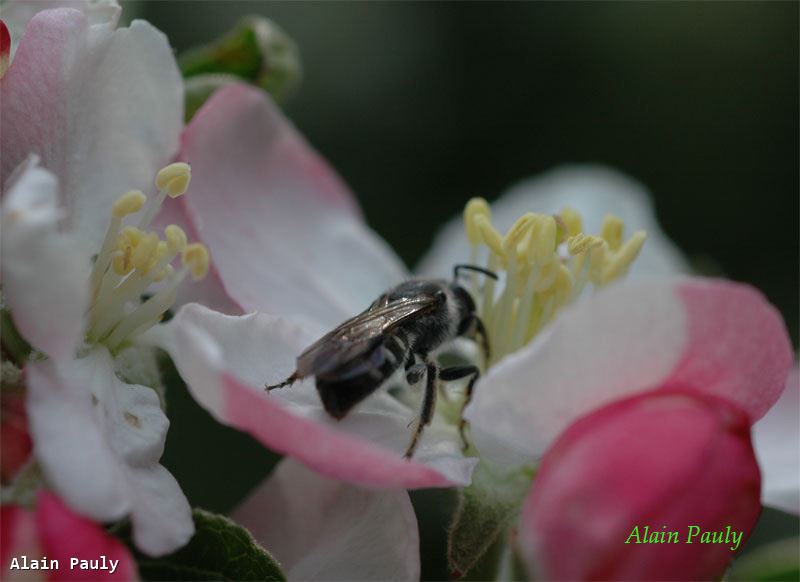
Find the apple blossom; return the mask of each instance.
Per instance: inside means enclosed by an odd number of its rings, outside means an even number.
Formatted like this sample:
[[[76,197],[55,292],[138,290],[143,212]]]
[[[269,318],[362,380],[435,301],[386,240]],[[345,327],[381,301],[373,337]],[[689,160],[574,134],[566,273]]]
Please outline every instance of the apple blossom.
[[[421,487],[466,484],[476,459],[462,455],[453,415],[445,404],[425,434],[412,462],[400,460],[416,407],[383,392],[372,396],[339,423],[326,416],[309,380],[267,395],[262,392],[265,383],[280,381],[291,373],[296,355],[325,331],[360,310],[404,275],[396,259],[388,260],[385,245],[358,235],[364,228],[353,219],[352,204],[341,183],[306,146],[270,102],[244,86],[220,90],[196,115],[184,139],[180,158],[193,160],[196,181],[190,196],[179,199],[189,230],[210,247],[225,297],[247,311],[261,312],[241,317],[227,317],[196,306],[185,306],[168,326],[177,336],[168,348],[195,398],[220,421],[247,431],[266,446],[296,458],[325,475],[363,485]],[[732,293],[744,316],[722,329],[721,345],[736,337],[755,342],[776,335],[779,349],[787,349],[782,323],[756,293],[741,288],[734,293],[726,282],[679,280],[653,285],[612,285],[584,301],[577,301],[580,284],[601,286],[622,273],[636,255],[618,236],[620,222],[614,218],[597,226],[610,240],[574,232],[572,254],[567,243],[550,244],[549,259],[538,268],[541,312],[530,311],[543,322],[563,309],[550,325],[552,330],[531,343],[534,326],[493,342],[498,357],[519,350],[492,366],[476,387],[476,401],[469,411],[479,451],[490,446],[479,441],[484,413],[495,427],[511,426],[509,414],[526,427],[510,430],[501,454],[533,446],[537,452],[522,457],[532,461],[560,429],[592,407],[649,385],[630,383],[614,390],[613,373],[636,376],[635,367],[651,374],[666,373],[693,340],[689,329],[708,327],[712,317],[726,317],[722,310],[707,312],[681,301],[683,289],[712,304],[720,294]],[[600,191],[612,210],[627,208],[652,228],[648,205],[638,186],[608,169],[581,168],[559,171],[513,194],[526,197],[534,208],[542,190],[560,192],[562,208]],[[535,355],[555,348],[560,355],[552,362],[554,380],[584,360],[591,379],[566,401],[546,387],[529,390],[526,379],[543,365]],[[620,359],[642,331],[662,329],[633,356],[665,353],[664,360],[627,358],[610,364],[588,357],[591,333],[624,333],[629,342],[604,342]],[[743,398],[762,401],[755,414],[763,414],[776,394],[775,372],[764,370],[765,383],[753,369],[739,387]],[[546,215],[538,215],[516,230],[518,248],[540,236],[565,237]],[[660,246],[664,236],[651,231],[657,272],[682,263],[670,246]],[[574,309],[585,315],[568,317],[572,345],[551,342],[560,320]],[[509,292],[506,300],[499,294],[489,302],[501,321],[520,299]],[[464,240],[456,250],[449,236],[433,252],[469,258],[470,248]],[[501,240],[498,254],[491,266],[512,268]],[[236,165],[214,151],[230,151],[251,163]],[[531,442],[530,431],[548,431],[547,441]],[[536,266],[521,265],[517,277],[530,276]],[[550,405],[561,407],[556,415],[535,412]],[[594,262],[585,260],[594,247],[603,249]],[[560,286],[553,286],[552,272],[561,273]],[[635,235],[631,243],[640,247],[642,235]],[[222,200],[215,192],[227,188],[228,195]],[[531,280],[514,288],[524,292]],[[629,307],[629,317],[618,312]],[[435,256],[424,263],[436,264]]]
[[[20,506],[3,505],[1,510],[0,565],[4,579],[38,579],[54,581],[63,580],[117,580],[128,581],[138,579],[135,561],[123,543],[105,531],[102,526],[73,512],[54,494],[42,490],[37,497],[35,510],[30,511]],[[31,570],[21,570],[16,567],[33,566],[33,560],[38,568]],[[57,569],[50,569],[53,559],[57,561]],[[86,561],[86,569],[81,569],[81,561]],[[106,563],[99,561],[102,555]],[[87,569],[96,564],[96,569]],[[100,569],[104,564],[107,569]]]
[[[759,515],[760,476],[751,445],[748,416],[724,399],[680,391],[660,390],[618,400],[583,417],[561,434],[542,459],[535,484],[522,509],[519,545],[528,565],[540,578],[552,580],[627,579],[711,579],[719,577],[743,543]],[[713,543],[702,543],[698,532],[714,532]]]
[[[147,229],[166,196],[180,196],[189,184],[189,167],[178,163],[156,171],[176,148],[182,113],[181,79],[165,37],[145,22],[135,21],[129,29],[115,30],[116,10],[109,19],[92,22],[79,10],[61,8],[40,12],[30,19],[2,84],[2,176],[4,183],[2,217],[4,298],[19,332],[44,357],[34,356],[24,367],[28,414],[35,456],[49,485],[74,509],[93,519],[107,521],[130,515],[135,543],[149,555],[165,554],[184,544],[194,532],[189,505],[174,478],[159,464],[169,423],[154,389],[140,384],[148,375],[144,358],[131,357],[133,338],[156,323],[175,299],[175,289],[189,275],[201,279],[208,267],[207,250],[197,243],[187,244],[186,236],[177,225],[165,229],[165,240]],[[151,199],[131,187],[145,186],[155,177],[157,192]],[[150,299],[141,303],[140,294],[155,282],[161,282]],[[180,254],[182,266],[176,270],[169,264]],[[139,212],[138,222],[124,224]]]
[[[401,490],[383,491],[365,490],[317,475],[292,459],[284,459],[265,482],[249,495],[232,514],[233,519],[250,530],[254,537],[279,560],[289,580],[418,580],[420,575],[419,539],[416,517],[407,492]]]

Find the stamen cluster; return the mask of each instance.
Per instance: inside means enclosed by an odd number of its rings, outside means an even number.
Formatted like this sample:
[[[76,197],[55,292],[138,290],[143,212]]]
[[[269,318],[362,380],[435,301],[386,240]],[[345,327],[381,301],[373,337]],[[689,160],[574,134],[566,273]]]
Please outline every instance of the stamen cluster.
[[[645,231],[638,231],[627,241],[623,240],[624,222],[612,214],[606,217],[599,236],[584,234],[581,214],[567,207],[558,215],[527,213],[518,219],[504,236],[492,224],[491,208],[483,198],[473,198],[464,209],[464,224],[471,247],[471,262],[501,275],[502,289],[490,278],[479,288],[477,276],[471,275],[471,290],[477,301],[479,313],[489,333],[492,349],[490,365],[526,344],[564,307],[577,299],[588,285],[599,288],[623,277],[639,253],[647,236]],[[488,249],[482,258],[481,247]]]
[[[191,177],[190,165],[183,163],[174,163],[163,168],[156,176],[157,195],[150,200],[140,191],[130,191],[121,196],[113,205],[110,222],[101,249],[95,260],[90,278],[91,302],[88,317],[87,340],[93,343],[102,342],[113,351],[127,341],[158,323],[175,300],[178,287],[189,273],[197,281],[208,273],[209,257],[206,247],[199,243],[188,244],[186,234],[179,226],[173,224],[164,228],[164,239],[160,238],[157,232],[147,230],[167,196],[177,198],[187,190]],[[142,303],[141,298],[153,283],[161,282],[160,288]],[[136,226],[122,224],[125,218],[143,211]],[[170,264],[180,255],[181,267],[177,270]]]

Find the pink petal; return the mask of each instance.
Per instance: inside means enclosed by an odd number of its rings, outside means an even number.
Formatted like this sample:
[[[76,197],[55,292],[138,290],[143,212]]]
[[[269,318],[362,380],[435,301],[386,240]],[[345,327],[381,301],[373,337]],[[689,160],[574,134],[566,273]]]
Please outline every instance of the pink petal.
[[[719,578],[735,554],[733,540],[715,544],[686,543],[689,525],[698,525],[702,531],[743,531],[739,551],[760,514],[760,478],[750,441],[748,416],[725,401],[714,397],[679,392],[657,391],[615,402],[579,420],[567,429],[544,457],[533,488],[524,505],[520,535],[521,548],[528,563],[542,578],[573,580],[603,579],[636,580],[712,579]],[[631,535],[636,525],[641,536],[646,525],[654,532],[678,531],[678,543],[636,544]]]
[[[244,310],[228,293],[216,266],[212,261],[209,271],[206,277],[200,281],[188,280],[178,287],[176,299],[172,309],[176,311],[181,306],[188,303],[196,302],[219,312],[229,314],[242,314]],[[153,227],[160,231],[170,224],[179,225],[186,233],[189,241],[198,241],[200,238],[194,225],[187,215],[186,203],[186,196],[175,199],[166,199],[161,210],[153,222]]]
[[[416,516],[407,493],[401,490],[381,491],[364,490],[319,476],[293,460],[284,459],[275,470],[232,514],[233,519],[251,531],[258,542],[280,562],[289,580],[418,580],[420,575],[419,536]]]
[[[184,132],[181,158],[192,164],[193,180],[185,199],[187,213],[209,251],[229,296],[246,310],[304,317],[330,327],[365,308],[382,292],[405,277],[405,270],[386,244],[363,224],[359,211],[345,186],[261,91],[241,85],[220,89],[201,109]]]
[[[2,210],[2,270],[3,292],[11,310],[15,325],[31,345],[54,359],[71,358],[82,341],[85,324],[85,314],[89,297],[88,281],[90,265],[87,254],[74,238],[59,231],[61,212],[57,202],[58,186],[52,173],[38,166],[37,160],[33,156],[21,163],[7,184]]]
[[[402,455],[410,435],[408,424],[417,414],[386,394],[379,392],[369,397],[341,421],[334,421],[324,411],[310,379],[269,394],[264,391],[265,383],[281,380],[292,372],[295,357],[318,336],[288,321],[262,314],[233,317],[218,314],[193,303],[184,307],[169,325],[175,330],[175,341],[166,347],[195,399],[219,421],[247,432],[267,447],[293,457],[326,476],[365,486],[397,488],[442,487],[468,483],[476,459],[463,457],[455,429],[434,425],[427,429],[412,463],[403,459]]]
[[[474,434],[479,450],[498,449],[496,442],[526,457],[539,457],[561,430],[580,416],[617,398],[657,387],[678,388],[721,396],[745,410],[753,423],[777,400],[791,364],[791,349],[786,329],[778,312],[754,288],[722,280],[676,279],[670,281],[621,283],[597,293],[559,315],[553,325],[532,344],[498,363],[477,385],[474,399],[466,414],[476,430]]]
[[[30,153],[38,154],[47,168],[55,173],[61,186],[63,202],[68,211],[67,227],[85,240],[98,245],[105,231],[113,201],[130,188],[150,191],[156,171],[172,157],[177,150],[183,112],[182,80],[166,37],[146,22],[134,21],[129,28],[114,31],[111,23],[92,25],[86,15],[74,9],[63,8],[39,12],[29,22],[12,63],[2,81],[3,98],[0,108],[2,160],[0,166],[0,180],[5,181],[12,169]]]
[[[135,561],[126,547],[120,540],[110,535],[98,524],[74,513],[56,496],[48,492],[42,492],[37,498],[36,522],[44,556],[59,560],[59,569],[56,578],[66,580],[132,580],[139,579]],[[111,568],[110,560],[119,561],[113,574],[108,570],[83,570],[69,568],[71,558],[83,560],[98,560],[102,556],[106,556],[107,564]]]
[[[765,504],[800,516],[800,414],[800,372],[796,366],[790,373],[783,394],[770,411],[753,426],[753,440],[763,479],[763,493],[762,500]]]
[[[556,214],[568,206],[582,213],[585,230],[592,234],[599,233],[605,216],[611,213],[623,218],[628,235],[640,229],[648,231],[648,240],[630,271],[630,276],[653,275],[663,276],[689,272],[686,262],[677,248],[661,229],[656,218],[650,194],[642,184],[611,168],[593,165],[570,165],[555,168],[535,177],[527,179],[513,186],[491,205],[494,222],[503,233],[525,212]],[[419,262],[417,272],[423,275],[436,277],[449,276],[454,264],[469,262],[470,252],[463,225],[463,217],[459,214],[440,229],[428,254]]]

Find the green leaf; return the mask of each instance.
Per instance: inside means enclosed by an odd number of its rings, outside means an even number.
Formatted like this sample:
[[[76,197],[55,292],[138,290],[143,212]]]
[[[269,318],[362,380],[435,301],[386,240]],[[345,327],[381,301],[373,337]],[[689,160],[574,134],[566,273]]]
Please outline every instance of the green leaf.
[[[762,581],[795,581],[800,580],[800,555],[797,551],[800,547],[800,538],[796,537],[782,540],[760,547],[740,558],[736,561],[730,571],[727,579],[732,582],[741,581],[757,582]]]
[[[255,541],[249,532],[226,517],[199,509],[193,509],[193,516],[196,532],[188,544],[173,554],[158,558],[152,558],[144,555],[132,548],[142,579],[147,580],[243,580],[286,581],[285,576],[276,560]],[[130,535],[122,534],[123,539]]]
[[[455,516],[449,530],[448,547],[448,561],[451,571],[462,576],[472,569],[508,528],[517,515],[525,496],[530,488],[533,476],[535,471],[530,467],[508,469],[495,466],[482,459],[474,471],[471,485],[461,491]],[[496,548],[498,560],[502,553],[502,548]],[[483,567],[481,574],[485,578],[488,574]]]
[[[235,28],[217,41],[185,52],[178,59],[181,70],[186,80],[186,117],[188,121],[214,89],[231,82],[244,81],[256,86],[269,93],[278,103],[282,103],[296,90],[301,78],[301,68],[299,52],[295,43],[283,30],[270,20],[257,16],[250,16],[241,21]]]

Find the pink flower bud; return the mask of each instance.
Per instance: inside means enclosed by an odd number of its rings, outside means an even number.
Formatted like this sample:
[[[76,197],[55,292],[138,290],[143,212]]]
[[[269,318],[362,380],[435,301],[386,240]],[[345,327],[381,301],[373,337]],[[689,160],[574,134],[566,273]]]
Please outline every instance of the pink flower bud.
[[[617,401],[579,419],[566,430],[544,456],[536,481],[523,507],[520,541],[522,553],[531,571],[547,579],[710,579],[720,576],[737,551],[741,549],[760,512],[760,475],[750,440],[749,422],[745,413],[723,399],[684,392],[659,390]]]

